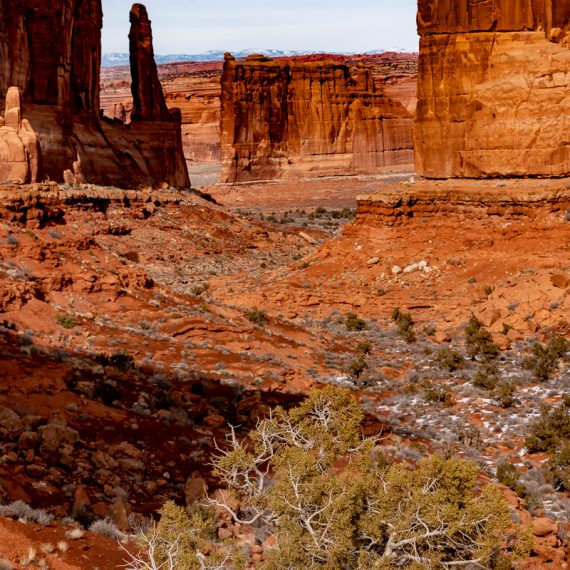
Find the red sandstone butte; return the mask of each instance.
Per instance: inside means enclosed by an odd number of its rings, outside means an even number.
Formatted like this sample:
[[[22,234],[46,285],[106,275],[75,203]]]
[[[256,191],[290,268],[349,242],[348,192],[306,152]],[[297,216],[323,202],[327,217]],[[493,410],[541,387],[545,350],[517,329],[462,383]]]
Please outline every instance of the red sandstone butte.
[[[251,56],[239,63],[227,53],[222,78],[221,107],[222,182],[230,183],[293,177],[371,172],[385,166],[411,163],[413,159],[412,139],[413,115],[402,105],[376,89],[370,69],[361,64],[351,68],[343,62],[329,61],[300,62],[272,60],[263,56]]]
[[[421,37],[419,67],[417,120],[415,130],[416,168],[419,174],[431,178],[470,177],[474,178],[568,176],[570,172],[570,147],[568,143],[570,128],[570,42],[570,2],[566,0],[482,0],[418,0],[418,32]]]
[[[0,128],[0,179],[24,182],[48,180],[82,182],[126,187],[168,184],[180,187],[189,186],[189,180],[182,152],[179,114],[144,115],[139,122],[128,127],[112,121],[102,121],[99,115],[102,12],[101,0],[2,0],[0,7],[0,106],[6,105],[15,116],[11,119],[4,118],[5,125]],[[147,66],[147,72],[137,78],[141,104],[147,101],[150,93],[157,94],[161,84],[152,81],[154,61],[143,54],[152,52],[152,37],[148,18],[133,24],[131,48],[138,63]],[[17,107],[10,100],[16,101],[18,89],[21,96]],[[143,13],[139,4],[132,8],[137,13]]]

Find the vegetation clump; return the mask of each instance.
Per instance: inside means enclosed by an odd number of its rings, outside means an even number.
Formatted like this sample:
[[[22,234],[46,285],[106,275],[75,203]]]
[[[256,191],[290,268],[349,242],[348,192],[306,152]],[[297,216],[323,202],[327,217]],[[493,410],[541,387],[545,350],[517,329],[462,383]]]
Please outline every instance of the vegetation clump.
[[[453,372],[458,370],[463,367],[464,361],[463,356],[458,352],[448,348],[443,348],[436,353],[435,360],[436,364],[441,368],[449,372]]]
[[[493,340],[491,333],[483,327],[482,323],[473,314],[464,330],[466,347],[467,353],[473,361],[479,356],[487,362],[496,360],[500,354],[500,348]]]
[[[525,443],[527,450],[532,453],[539,452],[548,452],[552,453],[557,451],[561,445],[570,441],[570,395],[567,395],[559,405],[554,407],[546,408],[542,411],[541,418],[531,426],[531,434],[527,439]]]
[[[267,317],[266,312],[262,310],[255,307],[253,309],[246,311],[246,315],[249,321],[259,326],[263,326],[267,321]]]
[[[352,313],[347,313],[345,321],[345,325],[347,330],[353,332],[359,332],[367,329],[367,325],[365,321],[359,318],[356,314]]]
[[[536,342],[532,347],[532,355],[526,358],[522,365],[527,369],[530,370],[538,381],[547,381],[554,373],[558,368],[560,359],[564,357],[570,350],[570,344],[564,337],[554,336],[546,346]]]
[[[406,340],[406,342],[411,343],[415,342],[417,338],[414,326],[415,324],[413,319],[410,313],[406,313],[402,312],[399,308],[395,308],[392,313],[392,320],[396,323],[398,330],[398,334]]]
[[[302,568],[309,570],[341,568],[349,570],[364,569],[395,570],[399,568],[438,569],[467,566],[491,568],[505,547],[523,555],[529,552],[517,546],[521,533],[508,531],[513,525],[506,503],[498,489],[490,484],[480,489],[477,484],[478,467],[473,462],[436,455],[423,459],[415,469],[403,464],[388,464],[376,449],[377,439],[363,437],[361,430],[363,411],[348,391],[331,386],[311,393],[301,405],[289,411],[278,408],[241,442],[233,429],[228,438],[228,443],[214,460],[214,471],[223,489],[206,502],[209,509],[188,514],[170,502],[164,506],[160,523],[143,538],[148,558],[152,555],[156,567],[183,569],[206,568],[243,568],[244,562],[236,557],[238,550],[216,538],[216,517],[229,517],[233,524],[251,527],[260,544],[272,536],[275,547],[265,550],[265,561],[257,566],[267,570]],[[140,556],[129,568],[135,570],[143,567]]]
[[[69,330],[74,328],[78,325],[78,321],[72,316],[68,314],[62,313],[56,314],[56,320],[59,325],[65,329]]]

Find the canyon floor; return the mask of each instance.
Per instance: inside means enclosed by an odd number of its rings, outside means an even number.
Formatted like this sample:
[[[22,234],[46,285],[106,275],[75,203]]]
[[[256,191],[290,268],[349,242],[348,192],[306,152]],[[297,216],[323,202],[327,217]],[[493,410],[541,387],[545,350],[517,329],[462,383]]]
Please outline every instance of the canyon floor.
[[[106,517],[125,535],[153,514],[166,499],[191,502],[201,481],[216,489],[208,465],[215,441],[222,442],[231,424],[245,432],[275,404],[292,405],[313,385],[337,384],[355,391],[367,412],[366,434],[383,432],[383,453],[392,460],[414,461],[435,449],[476,459],[485,478],[495,480],[496,466],[507,460],[517,465],[537,502],[531,507],[504,488],[518,516],[551,525],[536,532],[535,555],[524,568],[568,568],[570,498],[546,483],[540,468],[547,456],[527,453],[523,442],[545,403],[557,404],[570,388],[570,362],[562,360],[551,378],[540,383],[523,364],[535,342],[545,342],[554,334],[570,337],[570,179],[448,183],[417,180],[410,169],[367,176],[228,186],[215,184],[206,167],[200,192],[130,191],[88,186],[0,186],[0,428],[1,432],[0,495],[3,503],[21,500],[56,517],[47,527],[38,513],[14,514],[0,522],[0,556],[17,568],[23,567],[30,546],[36,546],[36,562],[55,568],[116,568],[125,557],[114,540],[89,531],[74,540],[72,515],[87,526]],[[497,364],[501,377],[515,387],[512,406],[504,407],[490,391],[472,385],[481,363],[466,356],[463,330],[473,313],[492,332],[502,351]],[[392,319],[395,308],[412,316],[415,339],[407,338]],[[440,364],[442,348],[457,351],[465,359],[453,373]],[[67,549],[54,546],[66,540]]]

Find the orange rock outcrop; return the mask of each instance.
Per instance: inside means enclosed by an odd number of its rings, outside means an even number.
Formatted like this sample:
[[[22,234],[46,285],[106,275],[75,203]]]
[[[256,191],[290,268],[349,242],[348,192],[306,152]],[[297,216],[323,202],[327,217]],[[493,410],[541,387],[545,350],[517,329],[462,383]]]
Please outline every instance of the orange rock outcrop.
[[[411,163],[413,159],[412,138],[412,115],[405,107],[376,89],[370,69],[363,65],[351,68],[343,62],[325,61],[304,62],[272,60],[262,56],[251,56],[240,64],[229,53],[226,57],[222,79],[221,107],[222,182],[240,182],[292,177],[370,172],[385,166]]]
[[[99,115],[100,100],[99,81],[100,75],[102,15],[101,0],[5,0],[0,6],[0,105],[8,104],[7,92],[17,93],[12,87],[21,92],[21,102],[18,107],[10,106],[7,112],[19,108],[19,124],[8,125],[9,119],[5,116],[5,129],[0,137],[0,173],[4,179],[31,182],[47,179],[94,183],[127,187],[166,183],[182,187],[190,184],[182,153],[180,135],[180,117],[175,114],[146,116],[138,123],[129,127],[101,121]],[[146,23],[133,23],[133,29],[138,33],[137,40],[131,43],[131,49],[141,52],[151,46],[150,23],[146,17]],[[146,84],[156,70],[154,59],[146,57],[140,60],[147,68],[147,75],[140,75],[141,82]],[[153,83],[151,89],[157,95],[161,84]],[[148,97],[148,93],[141,93],[141,101]],[[135,5],[132,10],[140,12],[140,5]]]
[[[415,130],[416,168],[419,174],[431,178],[468,177],[476,178],[534,176],[567,176],[570,172],[570,100],[568,93],[570,86],[570,3],[566,0],[529,0],[522,2],[511,0],[486,0],[480,1],[418,0],[418,31],[421,37],[420,49],[417,120]]]

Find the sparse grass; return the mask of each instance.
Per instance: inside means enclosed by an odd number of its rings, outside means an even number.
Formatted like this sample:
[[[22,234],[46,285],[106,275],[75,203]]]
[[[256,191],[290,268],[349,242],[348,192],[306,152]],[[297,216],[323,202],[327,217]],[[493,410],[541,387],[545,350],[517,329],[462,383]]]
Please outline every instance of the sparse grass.
[[[14,567],[12,563],[7,560],[3,558],[0,558],[0,570],[14,570]]]
[[[20,562],[21,566],[26,567],[31,566],[29,565],[33,564],[37,563],[37,552],[34,547],[30,547],[26,553],[21,559]]]
[[[59,541],[57,544],[57,546],[58,550],[62,553],[66,553],[69,549],[69,544],[65,541]]]
[[[25,503],[25,502],[19,500],[7,505],[0,505],[0,516],[2,516],[14,518],[24,523],[36,523],[45,526],[49,525],[53,520],[53,515],[50,514],[42,509],[35,509]]]
[[[53,553],[56,549],[56,547],[51,543],[43,543],[40,545],[40,549],[44,554],[48,555]]]
[[[124,539],[125,535],[116,527],[116,525],[107,519],[101,519],[94,522],[89,528],[90,531],[98,533],[107,536],[116,540]]]
[[[79,527],[75,527],[75,528],[65,532],[66,537],[71,540],[77,540],[81,539],[85,535],[85,531],[84,529]]]

